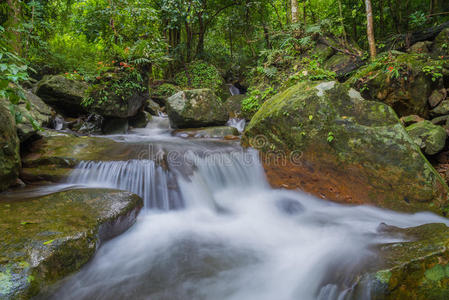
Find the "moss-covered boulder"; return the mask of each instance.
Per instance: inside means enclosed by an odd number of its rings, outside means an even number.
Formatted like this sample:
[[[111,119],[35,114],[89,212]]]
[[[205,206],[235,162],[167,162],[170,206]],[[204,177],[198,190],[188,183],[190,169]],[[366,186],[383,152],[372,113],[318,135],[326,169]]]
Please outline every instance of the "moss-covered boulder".
[[[152,115],[158,116],[159,114],[162,110],[159,104],[152,100],[153,99],[148,99],[146,102],[145,107],[145,111],[149,112]]]
[[[188,90],[182,91],[168,98],[166,105],[167,111],[170,121],[171,126],[174,128],[191,128],[220,125],[225,125],[228,119],[228,114],[226,108],[219,98],[215,95],[213,91],[209,89],[197,89],[195,90]]]
[[[229,115],[229,118],[242,118],[242,104],[243,100],[247,97],[243,94],[237,94],[239,95],[234,95],[230,97],[225,101],[225,105]]]
[[[428,224],[412,228],[403,229],[384,225],[380,230],[386,234],[395,236],[406,241],[379,245],[372,249],[377,252],[380,259],[370,267],[368,274],[360,277],[360,281],[355,286],[352,299],[360,299],[365,298],[367,294],[374,300],[412,299],[419,300],[441,300],[449,298],[449,231],[445,224]]]
[[[110,139],[84,136],[79,137],[69,134],[55,132],[48,130],[43,133],[43,138],[32,143],[22,158],[23,167],[20,176],[25,182],[46,181],[50,181],[57,182],[67,178],[71,170],[80,162],[86,160],[101,161],[108,160],[123,160],[135,158],[142,149],[138,147],[129,150],[127,144],[116,142]]]
[[[359,62],[355,57],[348,55],[340,53],[337,53],[324,63],[325,68],[335,72],[338,76],[345,76],[356,69],[357,69]]]
[[[446,28],[439,33],[435,40],[433,45],[432,54],[438,57],[443,56],[447,59],[448,59],[449,53],[449,28]]]
[[[429,121],[425,120],[411,125],[406,128],[407,131],[417,145],[423,150],[425,154],[432,155],[439,153],[444,147],[446,142],[447,134],[444,128],[440,126],[436,125]]]
[[[28,299],[49,285],[79,269],[92,258],[101,243],[123,232],[133,224],[143,203],[141,198],[128,192],[102,189],[82,189],[61,192],[41,197],[26,199],[3,199],[0,203],[0,249],[0,299]]]
[[[430,49],[433,43],[430,41],[421,41],[412,45],[407,51],[408,53],[423,54],[428,54],[430,53]]]
[[[97,91],[92,91],[91,94],[94,100],[88,107],[89,111],[100,115],[105,117],[112,118],[122,118],[122,119],[135,116],[145,104],[148,97],[146,94],[147,93],[136,91],[125,98],[123,98],[118,95],[116,95],[112,92],[109,93],[106,100],[101,100],[100,95],[96,94]]]
[[[382,53],[377,62],[363,67],[349,79],[350,84],[358,90],[360,90],[363,96],[368,99],[381,101],[391,106],[400,117],[415,114],[427,119],[429,115],[429,107],[428,100],[434,90],[440,90],[443,86],[443,82],[441,79],[433,78],[432,73],[427,70],[436,70],[438,62],[424,57],[418,54],[407,54],[399,52]]]
[[[232,138],[237,136],[240,134],[236,128],[228,126],[217,126],[215,127],[211,127],[192,129],[182,129],[174,131],[174,135],[178,137],[189,138]]]
[[[438,116],[445,115],[449,114],[449,100],[443,100],[441,103],[430,111],[430,115],[433,116]]]
[[[36,89],[36,94],[46,103],[62,114],[67,116],[76,117],[86,112],[86,110],[82,104],[83,99],[87,96],[87,92],[89,85],[84,81],[68,79],[62,75],[57,75],[53,76],[45,76],[42,80],[38,82]]]
[[[255,115],[244,132],[243,143],[260,149],[262,153],[262,161],[266,169],[268,178],[273,185],[301,189],[321,197],[345,203],[364,203],[401,211],[412,211],[431,210],[441,214],[446,212],[448,204],[448,187],[440,176],[433,168],[399,122],[395,112],[388,106],[380,102],[364,100],[357,91],[336,82],[326,82],[320,83],[304,82],[292,87],[268,100]]]
[[[0,191],[7,189],[11,185],[16,182],[21,165],[19,148],[20,146],[20,142],[16,132],[15,121],[10,112],[4,105],[0,105]],[[0,99],[0,101],[6,101],[1,99]]]

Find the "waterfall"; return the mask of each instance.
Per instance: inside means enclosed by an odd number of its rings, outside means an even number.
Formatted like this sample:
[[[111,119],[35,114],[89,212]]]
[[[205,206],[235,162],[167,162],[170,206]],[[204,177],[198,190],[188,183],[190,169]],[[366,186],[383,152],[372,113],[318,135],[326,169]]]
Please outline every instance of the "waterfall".
[[[165,170],[161,167],[156,165],[154,161],[148,160],[131,160],[127,161],[109,161],[99,162],[91,161],[81,162],[73,174],[68,178],[69,183],[89,186],[94,187],[102,187],[115,188],[130,191],[142,197],[144,201],[144,208],[165,210],[176,209],[183,207],[183,202],[175,189],[169,187],[170,183],[174,181],[174,175]]]
[[[242,133],[246,125],[246,120],[244,119],[234,118],[232,118],[228,120],[227,125],[228,126],[236,128],[240,133]]]
[[[230,93],[233,97],[233,95],[238,95],[240,94],[240,90],[232,84],[229,84],[229,89]]]

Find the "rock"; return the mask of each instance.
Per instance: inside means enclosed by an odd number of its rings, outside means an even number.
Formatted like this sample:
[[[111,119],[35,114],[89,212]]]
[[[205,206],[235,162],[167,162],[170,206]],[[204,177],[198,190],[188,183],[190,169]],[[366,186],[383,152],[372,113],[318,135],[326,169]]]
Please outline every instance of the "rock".
[[[107,135],[120,134],[125,134],[128,132],[129,126],[128,119],[116,118],[107,118],[109,119],[105,119],[102,126],[102,130],[103,134]]]
[[[19,147],[20,147],[20,143],[15,126],[15,121],[10,112],[4,105],[0,105],[0,191],[4,190],[15,183],[18,177],[21,166]],[[0,101],[7,101],[5,100],[0,98]]]
[[[441,31],[435,39],[433,46],[432,53],[434,56],[438,57],[443,56],[445,57],[449,55],[449,28],[446,28]]]
[[[61,113],[66,116],[76,117],[86,112],[86,110],[82,104],[83,99],[87,96],[88,84],[85,82],[77,80],[68,79],[61,75],[56,75],[52,76],[46,76],[37,84],[36,93],[43,101],[55,109],[56,111]]]
[[[168,98],[166,106],[171,126],[174,128],[192,128],[218,125],[225,125],[228,119],[228,114],[225,107],[218,97],[209,89],[197,89],[195,90],[188,90],[182,91]]]
[[[326,45],[323,43],[318,42],[311,52],[312,55],[324,60],[324,61],[328,59],[333,55],[335,54],[335,50],[327,45]]]
[[[216,127],[210,127],[194,129],[182,129],[174,131],[174,135],[178,137],[189,138],[223,138],[233,136],[238,136],[239,134],[238,129],[228,126],[220,126]]]
[[[128,229],[135,221],[138,213],[143,204],[142,198],[128,192],[103,189],[81,189],[60,192],[41,197],[26,199],[3,199],[0,203],[0,229],[2,233],[0,237],[0,299],[29,299],[58,280],[78,270],[91,259],[100,245],[106,240],[116,236]]]
[[[341,76],[343,77],[358,68],[359,63],[356,58],[352,57],[354,56],[346,55],[341,53],[337,53],[324,63],[324,67],[332,71],[336,72],[337,76]]]
[[[373,249],[379,255],[379,261],[371,266],[354,287],[351,299],[362,299],[366,298],[391,300],[396,299],[414,299],[418,300],[439,299],[449,299],[449,293],[449,252],[447,246],[449,242],[449,231],[445,224],[427,224],[416,227],[403,229],[386,225],[383,232],[389,235],[394,235],[404,241],[378,245]]]
[[[147,99],[147,95],[142,92],[135,92],[130,96],[125,99],[120,98],[120,97],[110,93],[111,96],[105,101],[95,101],[90,105],[88,106],[88,110],[104,117],[115,118],[127,118],[135,116],[145,104]],[[96,99],[95,90],[91,94],[94,99]]]
[[[156,116],[160,114],[158,113],[161,112],[161,108],[158,103],[157,103],[151,99],[148,99],[146,102],[145,110],[151,114]]]
[[[448,100],[444,100],[436,107],[430,111],[430,115],[432,116],[436,116],[445,115],[449,114],[449,98]]]
[[[408,126],[412,124],[424,121],[424,119],[416,115],[408,115],[410,116],[401,117],[400,119],[401,123],[405,126]]]
[[[129,125],[135,128],[145,128],[152,118],[152,116],[149,112],[145,111],[140,111],[137,115],[129,119]]]
[[[434,90],[428,99],[429,105],[433,108],[440,104],[446,97],[447,96],[447,92],[446,89],[442,89],[438,90]]]
[[[437,125],[449,125],[448,123],[449,119],[449,115],[442,115],[444,116],[440,116],[435,118],[431,120],[432,124]]]
[[[394,61],[396,65],[401,66],[401,70],[406,70],[407,74],[402,74],[397,78],[393,76],[387,71],[385,71],[385,67],[382,63],[375,67],[370,66],[362,67],[354,76],[349,79],[350,84],[357,89],[362,91],[363,96],[368,99],[377,100],[385,103],[392,107],[400,117],[414,114],[424,118],[429,118],[429,110],[428,99],[434,90],[439,90],[444,86],[441,80],[432,81],[432,76],[423,71],[423,68],[432,63],[415,54],[406,54],[397,51],[389,54],[392,57],[385,57],[385,59]]]
[[[432,46],[432,42],[428,41],[422,41],[414,44],[406,51],[409,53],[422,54],[426,54],[430,53],[430,52],[429,48]]]
[[[440,176],[433,168],[407,133],[390,107],[380,102],[364,100],[359,93],[345,85],[334,82],[313,83],[304,81],[273,97],[264,103],[245,130],[242,142],[261,151],[261,159],[267,173],[267,177],[273,186],[285,185],[289,188],[298,188],[324,198],[340,202],[359,204],[364,203],[401,211],[414,211],[431,210],[444,215],[448,207],[448,187]]]
[[[242,94],[238,94],[230,97],[225,101],[225,105],[229,115],[229,118],[242,118],[242,102],[246,97],[247,96]]]
[[[423,150],[425,154],[429,155],[433,155],[438,153],[444,148],[447,134],[443,127],[436,125],[432,124],[432,122],[426,120],[409,126],[406,129],[409,134],[417,145]]]
[[[74,123],[70,124],[69,123],[69,128],[74,131],[76,131],[82,134],[101,134],[104,120],[104,117],[100,115],[93,113],[86,118],[87,119],[81,118],[77,119]]]

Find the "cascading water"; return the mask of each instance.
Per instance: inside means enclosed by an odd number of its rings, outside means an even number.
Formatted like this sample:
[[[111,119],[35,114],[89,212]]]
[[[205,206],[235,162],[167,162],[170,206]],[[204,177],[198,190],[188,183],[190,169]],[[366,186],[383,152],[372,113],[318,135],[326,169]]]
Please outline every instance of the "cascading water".
[[[63,284],[49,299],[162,299],[179,300],[190,299],[269,300],[350,299],[353,282],[367,262],[375,260],[376,256],[370,249],[373,244],[397,241],[397,239],[380,234],[377,229],[380,223],[401,227],[408,227],[437,222],[447,223],[446,219],[429,213],[403,214],[366,206],[344,206],[318,199],[297,191],[277,190],[269,187],[256,152],[251,150],[245,151],[237,146],[219,148],[215,146],[207,152],[211,144],[185,144],[184,150],[171,165],[176,171],[173,178],[184,209],[164,211],[148,209],[140,215],[137,223],[127,232],[102,246],[92,262]],[[84,162],[79,167],[79,173],[72,178],[73,182],[127,189],[144,196],[147,207],[167,208],[178,207],[179,203],[172,205],[167,196],[169,173],[148,160],[134,160],[125,162]]]
[[[245,128],[246,124],[246,120],[244,119],[233,118],[228,120],[227,125],[228,126],[236,128],[241,134]]]

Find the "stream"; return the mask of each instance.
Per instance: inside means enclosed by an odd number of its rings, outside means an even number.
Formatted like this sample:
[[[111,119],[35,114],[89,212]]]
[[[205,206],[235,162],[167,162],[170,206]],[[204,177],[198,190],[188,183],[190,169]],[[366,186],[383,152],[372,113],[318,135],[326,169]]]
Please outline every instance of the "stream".
[[[357,276],[367,264],[376,260],[376,255],[371,249],[374,244],[399,241],[397,237],[390,237],[377,231],[381,223],[401,227],[410,227],[428,223],[447,223],[446,219],[430,213],[404,214],[367,206],[346,206],[318,199],[302,192],[270,188],[256,150],[243,150],[237,141],[227,141],[215,139],[184,139],[171,136],[167,121],[162,117],[156,117],[145,129],[136,129],[125,135],[107,136],[116,141],[141,149],[134,158],[124,161],[82,162],[74,171],[67,182],[58,187],[69,188],[75,186],[120,188],[139,194],[144,200],[144,207],[135,225],[124,234],[102,245],[94,259],[79,272],[63,281],[48,299],[189,299],[270,300],[349,299]]]

